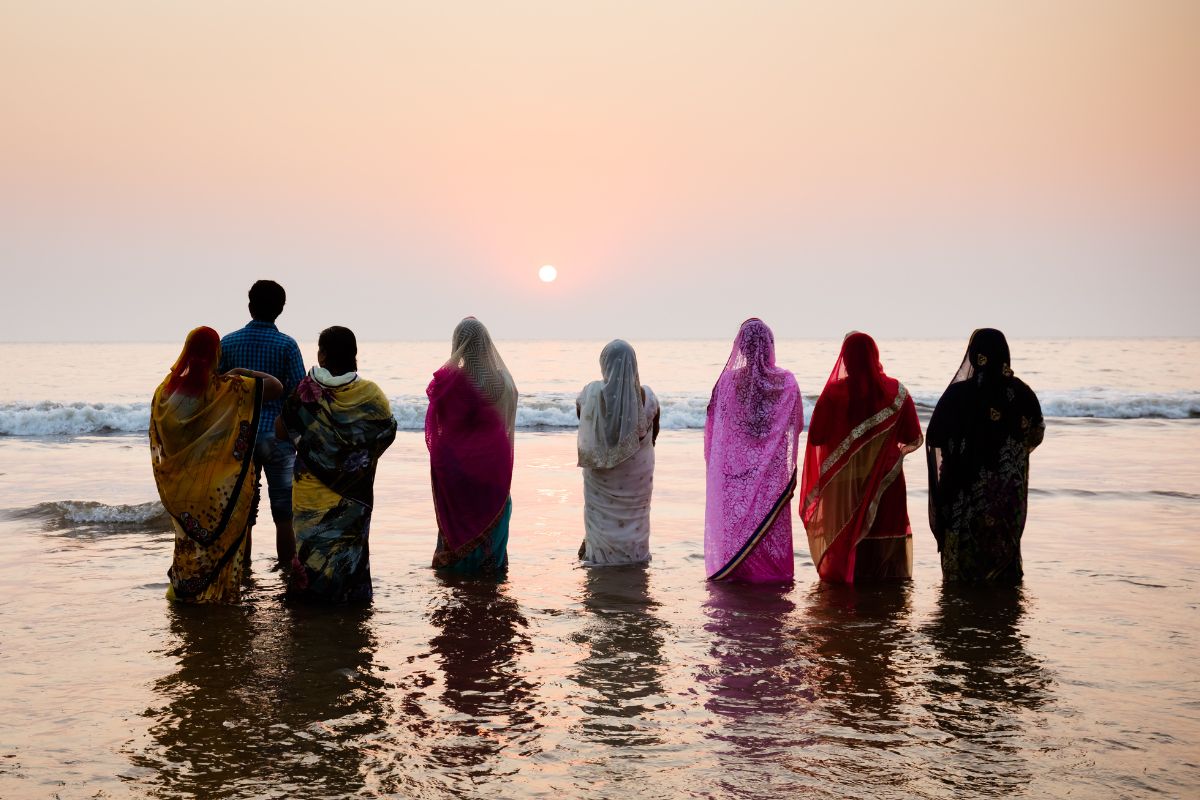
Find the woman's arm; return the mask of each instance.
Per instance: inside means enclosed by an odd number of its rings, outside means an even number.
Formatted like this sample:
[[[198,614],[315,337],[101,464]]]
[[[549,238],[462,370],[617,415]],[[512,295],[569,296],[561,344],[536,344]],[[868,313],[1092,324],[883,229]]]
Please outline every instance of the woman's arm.
[[[660,431],[661,406],[656,409],[653,419],[652,430],[652,445],[655,444]]]
[[[271,375],[263,372],[251,370],[243,368],[235,368],[224,374],[231,375],[238,375],[262,379],[264,383],[263,392],[263,400],[266,401],[277,399],[283,395],[283,388],[282,384],[278,379]]]

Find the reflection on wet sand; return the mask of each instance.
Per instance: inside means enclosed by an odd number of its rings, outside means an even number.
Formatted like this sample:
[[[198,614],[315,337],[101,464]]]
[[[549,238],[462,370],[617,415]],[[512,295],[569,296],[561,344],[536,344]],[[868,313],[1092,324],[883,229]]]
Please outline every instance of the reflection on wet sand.
[[[919,671],[913,666],[917,656],[910,619],[912,588],[908,581],[846,586],[820,582],[806,596],[806,654],[811,666],[816,699],[813,718],[819,722],[820,744],[812,750],[806,769],[828,785],[869,785],[880,789],[887,787],[911,795],[910,782],[916,777],[906,759],[887,757],[863,759],[863,747],[896,753],[910,743],[905,733],[912,724],[913,711],[921,711],[917,702]]]
[[[570,637],[586,651],[576,663],[570,679],[582,690],[575,702],[582,713],[571,734],[582,745],[574,770],[589,785],[589,796],[604,797],[628,795],[635,792],[651,797],[655,774],[646,770],[646,758],[660,746],[671,744],[669,730],[673,720],[665,719],[662,713],[672,708],[664,684],[665,662],[662,651],[668,626],[654,613],[658,605],[651,597],[650,574],[646,565],[593,567],[583,571],[582,604],[584,611],[580,629]]]
[[[430,642],[430,652],[438,659],[442,674],[441,703],[449,713],[438,713],[423,735],[430,738],[428,757],[436,780],[449,781],[451,790],[483,785],[501,785],[517,774],[520,762],[537,752],[539,723],[535,717],[537,685],[530,681],[519,659],[531,650],[527,620],[502,582],[449,575],[438,577],[440,592],[432,602],[431,623],[438,630]]]
[[[851,726],[863,733],[878,733],[885,744],[894,726],[886,724],[895,717],[903,689],[901,684],[907,683],[907,651],[912,645],[912,633],[909,622],[911,613],[911,585],[897,582],[888,584],[856,586],[820,584],[809,593],[805,610],[815,677],[822,701],[821,710],[836,717],[839,723]],[[878,722],[886,723],[876,730]]]
[[[171,639],[165,656],[175,661],[175,670],[155,683],[154,690],[165,705],[148,709],[152,744],[131,756],[160,796],[217,797],[252,796],[325,797],[364,789],[371,781],[364,764],[374,741],[384,732],[389,709],[383,683],[375,674],[371,609],[309,609],[276,605],[229,607],[170,604],[166,608]]]
[[[707,620],[703,629],[711,635],[710,653],[713,664],[698,675],[710,694],[704,707],[718,715],[723,724],[711,734],[719,764],[713,786],[721,794],[759,793],[768,783],[774,793],[784,796],[803,788],[794,775],[796,756],[812,740],[804,719],[812,703],[810,668],[797,643],[803,627],[793,616],[795,605],[788,595],[792,587],[783,588],[710,582],[704,610]]]
[[[1035,713],[1052,700],[1052,678],[1041,662],[1027,651],[1021,627],[1027,600],[1022,587],[979,587],[946,583],[941,589],[936,612],[924,630],[935,648],[927,707],[939,729],[949,737],[940,750],[936,780],[956,790],[965,789],[993,796],[1022,791],[1034,777],[1026,759],[1027,726],[1036,724]]]
[[[662,681],[664,664],[662,652],[665,623],[652,612],[657,604],[649,597],[649,575],[644,565],[590,568],[586,572],[583,605],[587,612],[582,630],[571,637],[587,647],[587,655],[579,661],[573,678],[577,684],[594,692],[581,705],[586,716],[581,723],[582,734],[587,740],[617,747],[632,747],[657,744],[661,741],[658,731],[647,725],[655,710],[666,705]]]

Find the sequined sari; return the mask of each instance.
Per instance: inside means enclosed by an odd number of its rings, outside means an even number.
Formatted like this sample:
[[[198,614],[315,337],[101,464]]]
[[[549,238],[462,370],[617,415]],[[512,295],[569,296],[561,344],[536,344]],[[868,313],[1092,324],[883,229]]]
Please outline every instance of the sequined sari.
[[[802,399],[794,375],[776,365],[773,333],[760,319],[750,319],[742,324],[727,363],[712,392],[705,426],[706,492],[704,550],[708,580],[756,583],[786,583],[794,578],[792,523],[788,508],[795,489],[798,436],[803,427]]]

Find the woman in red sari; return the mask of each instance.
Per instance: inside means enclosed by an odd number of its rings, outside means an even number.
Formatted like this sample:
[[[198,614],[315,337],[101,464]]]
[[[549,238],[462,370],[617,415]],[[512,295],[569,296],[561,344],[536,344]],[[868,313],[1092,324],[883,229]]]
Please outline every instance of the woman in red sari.
[[[884,373],[875,341],[865,333],[853,332],[845,337],[840,356],[816,405],[810,423],[804,466],[800,513],[808,534],[812,558],[822,580],[844,583],[912,577],[912,544],[902,467],[903,457],[919,447],[923,440],[913,401],[904,386]]]

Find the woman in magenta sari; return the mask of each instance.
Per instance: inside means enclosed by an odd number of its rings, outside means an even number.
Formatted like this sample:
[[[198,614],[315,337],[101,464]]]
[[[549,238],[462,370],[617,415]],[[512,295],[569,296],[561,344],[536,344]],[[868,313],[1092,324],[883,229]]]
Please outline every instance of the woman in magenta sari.
[[[804,465],[800,511],[808,535],[812,559],[822,580],[841,583],[860,581],[910,578],[912,573],[912,544],[902,467],[903,457],[923,443],[915,406],[904,385],[884,374],[875,341],[865,333],[853,332],[845,337],[839,358],[814,409],[809,428]]]
[[[429,401],[425,427],[426,441],[430,456],[432,487],[439,532],[432,566],[464,573],[491,574],[502,572],[507,566],[507,543],[512,504],[510,494],[514,457],[514,434],[517,399],[517,390],[484,325],[472,316],[462,320],[453,332],[451,358],[436,372],[427,390]]]
[[[707,491],[705,521],[705,560],[708,579],[763,583],[792,581],[793,574],[792,525],[788,506],[795,489],[798,436],[803,427],[802,399],[794,375],[775,365],[773,333],[763,321],[753,317],[742,324],[726,365],[713,390],[708,408],[705,432],[705,457],[707,464]]]

